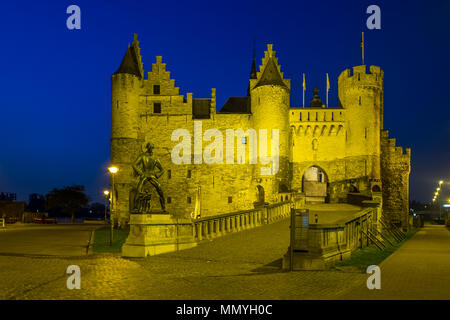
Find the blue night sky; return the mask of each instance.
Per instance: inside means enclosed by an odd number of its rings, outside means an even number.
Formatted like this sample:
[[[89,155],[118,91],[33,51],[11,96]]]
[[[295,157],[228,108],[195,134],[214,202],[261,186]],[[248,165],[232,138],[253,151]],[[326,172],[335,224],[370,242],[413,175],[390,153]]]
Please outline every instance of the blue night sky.
[[[292,79],[291,106],[301,106],[301,75],[305,72],[307,81],[307,102],[311,100],[313,86],[318,86],[324,101],[325,73],[329,72],[331,84],[330,106],[337,106],[337,77],[344,69],[361,64],[360,40],[361,32],[365,32],[367,65],[378,65],[385,70],[385,126],[401,147],[412,147],[411,199],[430,201],[438,178],[449,179],[450,85],[450,2],[445,0],[435,1],[243,1],[174,2],[170,1],[26,1],[2,3],[0,25],[2,39],[0,85],[0,191],[16,192],[21,201],[33,192],[45,194],[55,187],[77,184],[85,185],[92,200],[101,200],[101,193],[108,183],[107,167],[109,159],[110,119],[110,76],[118,67],[134,33],[138,33],[145,71],[149,70],[157,55],[161,55],[181,93],[193,92],[195,97],[210,97],[211,87],[217,88],[217,104],[219,109],[229,96],[245,96],[252,57],[253,38],[256,37],[256,58],[259,65],[267,43],[273,43],[285,77]],[[82,15],[81,30],[67,30],[66,25],[66,8],[73,3],[80,6]],[[381,7],[381,30],[369,30],[365,27],[367,6],[375,3]]]

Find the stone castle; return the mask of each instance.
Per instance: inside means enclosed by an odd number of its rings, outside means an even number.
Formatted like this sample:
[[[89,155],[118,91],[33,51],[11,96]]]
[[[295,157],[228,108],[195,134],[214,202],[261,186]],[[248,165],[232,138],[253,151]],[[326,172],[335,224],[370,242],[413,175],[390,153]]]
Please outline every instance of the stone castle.
[[[243,97],[230,97],[218,112],[216,108],[216,91],[213,87],[209,98],[194,98],[192,93],[181,95],[160,55],[145,76],[136,34],[134,40],[128,48],[120,66],[111,78],[112,83],[111,163],[120,169],[115,178],[115,193],[116,207],[113,220],[120,225],[125,225],[129,218],[130,189],[137,183],[131,165],[143,150],[143,145],[150,140],[155,145],[154,154],[160,161],[165,171],[160,180],[166,199],[166,208],[172,215],[188,218],[198,204],[202,217],[249,209],[257,205],[287,201],[293,193],[301,193],[308,202],[345,202],[349,194],[358,193],[369,197],[382,199],[384,216],[392,222],[405,227],[408,219],[409,197],[410,149],[403,150],[383,127],[383,86],[384,74],[380,67],[360,65],[343,71],[338,78],[338,107],[324,107],[316,89],[309,107],[302,108],[290,106],[290,80],[284,78],[272,47],[268,44],[258,72],[253,58],[247,94]],[[174,129],[186,129],[193,135],[200,125],[203,133],[209,129],[217,129],[224,133],[230,129],[267,129],[270,135],[271,129],[279,129],[279,168],[274,175],[262,175],[260,168],[268,166],[260,163],[249,164],[250,137],[239,137],[233,141],[233,149],[245,148],[245,158],[237,159],[238,153],[234,153],[234,164],[228,162],[209,164],[203,163],[174,164],[171,158],[172,149],[180,142],[171,140]],[[209,143],[203,136],[202,148],[193,147],[192,158],[198,157]],[[229,152],[223,151],[218,157],[222,159]]]

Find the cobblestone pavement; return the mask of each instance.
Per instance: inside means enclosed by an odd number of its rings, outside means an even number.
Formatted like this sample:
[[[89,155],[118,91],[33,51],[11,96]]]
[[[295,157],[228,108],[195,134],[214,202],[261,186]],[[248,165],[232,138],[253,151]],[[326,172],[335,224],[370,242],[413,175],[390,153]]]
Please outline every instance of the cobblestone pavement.
[[[264,226],[205,242],[192,249],[141,259],[124,259],[117,255],[94,255],[73,257],[61,256],[39,256],[0,254],[0,299],[333,299],[365,282],[368,275],[360,273],[347,273],[334,271],[282,272],[280,259],[287,250],[289,238],[289,218],[274,224]],[[72,263],[81,267],[81,290],[67,290],[66,285],[67,278],[66,269]]]
[[[9,225],[7,229],[0,232],[0,254],[25,255],[57,255],[74,256],[85,255],[87,250],[92,231],[101,226],[97,224],[51,225],[33,225],[35,224],[21,225]]]
[[[342,295],[340,299],[425,299],[429,300],[450,299],[450,232],[443,226],[427,225],[419,231],[407,242],[395,252],[380,264],[381,274],[381,290],[367,290],[367,286],[363,285]]]

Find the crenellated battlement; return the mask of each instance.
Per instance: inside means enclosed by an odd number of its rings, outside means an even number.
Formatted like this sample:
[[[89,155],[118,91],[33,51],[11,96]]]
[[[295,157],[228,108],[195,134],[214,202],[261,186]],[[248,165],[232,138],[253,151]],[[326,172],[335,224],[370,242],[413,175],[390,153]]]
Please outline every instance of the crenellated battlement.
[[[338,80],[338,84],[340,88],[341,85],[362,86],[370,86],[379,88],[383,88],[384,74],[382,69],[378,66],[369,66],[369,72],[367,72],[367,65],[361,65],[359,66],[355,66],[351,69],[346,69],[339,75]]]
[[[406,147],[404,151],[402,146],[397,146],[396,143],[396,138],[389,138],[389,131],[385,130],[381,132],[381,143],[382,149],[384,149],[386,154],[387,152],[391,158],[399,159],[399,160],[403,161],[407,161],[409,166],[409,164],[411,153],[411,149]]]
[[[341,122],[345,121],[345,109],[324,108],[319,110],[315,109],[303,108],[298,109],[290,108],[290,123],[307,122]]]
[[[174,215],[180,217],[188,216],[193,212],[198,194],[198,185],[202,186],[202,213],[205,217],[241,209],[253,208],[254,204],[279,201],[281,193],[292,192],[302,192],[314,199],[340,201],[351,190],[355,189],[365,194],[382,192],[383,210],[380,214],[394,221],[401,215],[408,216],[408,185],[411,150],[397,145],[396,139],[389,136],[389,131],[383,131],[383,89],[384,73],[380,67],[363,65],[344,70],[338,80],[338,105],[334,107],[325,107],[316,91],[309,108],[290,108],[290,79],[285,79],[272,45],[268,44],[259,69],[253,58],[246,96],[230,97],[220,111],[216,113],[217,102],[216,89],[212,88],[207,98],[197,98],[191,93],[180,94],[180,88],[175,86],[175,80],[162,56],[157,56],[151,65],[151,71],[144,72],[137,35],[134,42],[129,46],[119,67],[111,78],[111,162],[120,168],[117,178],[117,209],[113,220],[126,223],[129,211],[129,195],[135,183],[131,165],[139,154],[145,141],[152,141],[156,147],[155,152],[167,172],[161,178],[161,183],[167,196],[167,209]],[[265,130],[270,133],[270,144],[278,147],[279,169],[272,178],[259,175],[258,166],[241,166],[179,165],[171,162],[171,151],[176,142],[170,139],[174,130],[181,128],[193,133],[196,123],[202,123],[203,133],[210,129],[227,130]],[[250,153],[251,139],[236,139],[236,146]],[[311,185],[303,183],[305,177],[315,179]],[[211,148],[214,144],[202,143],[201,147]],[[360,181],[356,186],[352,181]],[[350,181],[344,185],[341,181]]]

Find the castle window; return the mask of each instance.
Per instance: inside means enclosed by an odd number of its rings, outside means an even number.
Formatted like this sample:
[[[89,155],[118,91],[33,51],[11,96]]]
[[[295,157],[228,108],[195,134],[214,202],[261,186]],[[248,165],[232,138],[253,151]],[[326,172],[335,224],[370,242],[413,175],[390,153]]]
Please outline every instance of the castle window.
[[[302,121],[302,113],[300,111],[300,121]]]
[[[160,94],[160,85],[154,85],[153,88],[153,94],[158,95]]]
[[[358,81],[360,81],[360,73],[356,74],[358,75]]]
[[[362,100],[360,95],[359,100],[359,105],[363,104],[362,103]]]
[[[247,144],[247,137],[243,137],[242,140],[242,144]]]
[[[167,171],[168,175],[168,179],[171,179],[171,170],[169,170]]]
[[[260,105],[261,101],[260,102],[260,97],[258,97],[258,105]]]
[[[310,118],[310,113],[308,111],[308,115],[307,119],[309,122]]]
[[[232,197],[228,197],[228,202],[229,204],[232,203]]]
[[[316,112],[316,121],[318,121],[318,112]]]
[[[187,197],[187,203],[190,204],[192,203],[191,197]]]
[[[188,170],[187,174],[187,178],[191,178],[191,170]]]
[[[332,112],[331,116],[331,120],[334,121],[334,112]]]
[[[154,103],[154,113],[161,113],[161,103]]]
[[[367,139],[368,133],[368,128],[365,128],[365,139]]]
[[[171,197],[167,197],[167,203],[170,204],[171,202]]]

